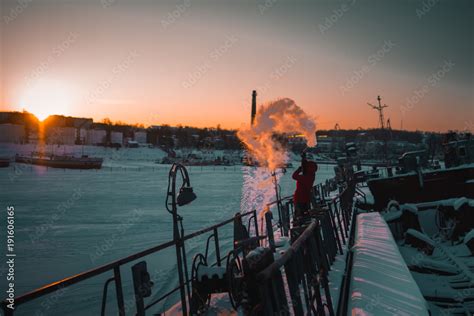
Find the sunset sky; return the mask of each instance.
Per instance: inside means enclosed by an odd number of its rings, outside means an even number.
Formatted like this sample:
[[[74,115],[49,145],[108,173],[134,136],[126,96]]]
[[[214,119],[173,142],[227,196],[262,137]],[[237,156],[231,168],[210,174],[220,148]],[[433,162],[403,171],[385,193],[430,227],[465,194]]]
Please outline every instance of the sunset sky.
[[[333,128],[337,122],[342,128],[377,127],[377,112],[370,109],[366,102],[376,103],[378,93],[387,105],[386,118],[390,118],[392,127],[416,130],[474,129],[474,0],[415,1],[411,0],[300,1],[268,0],[251,1],[221,0],[136,1],[114,0],[55,1],[51,0],[2,0],[0,28],[1,47],[0,110],[27,110],[42,117],[52,113],[94,118],[97,122],[104,118],[148,125],[177,125],[238,127],[249,122],[251,90],[257,89],[259,104],[282,97],[291,98],[308,113],[316,118],[320,129]]]

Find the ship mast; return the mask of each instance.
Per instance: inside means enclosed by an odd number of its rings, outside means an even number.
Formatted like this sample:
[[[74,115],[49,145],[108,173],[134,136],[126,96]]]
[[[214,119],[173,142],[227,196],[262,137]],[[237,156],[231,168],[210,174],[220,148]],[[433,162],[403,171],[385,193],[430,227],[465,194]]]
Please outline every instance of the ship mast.
[[[379,122],[381,129],[383,129],[385,128],[384,124],[384,120],[383,109],[389,106],[385,105],[381,105],[381,98],[379,95],[377,98],[378,102],[378,106],[372,105],[371,103],[367,103],[368,105],[379,112]]]
[[[385,104],[383,106],[381,103],[381,99],[380,95],[377,96],[378,106],[376,106],[370,103],[367,103],[368,105],[379,112],[379,124],[381,129],[384,146],[383,151],[384,162],[389,163],[388,160],[388,153],[387,136],[385,130],[384,118],[383,109],[389,106]],[[390,126],[390,133],[391,131],[390,120],[388,120],[386,125]]]

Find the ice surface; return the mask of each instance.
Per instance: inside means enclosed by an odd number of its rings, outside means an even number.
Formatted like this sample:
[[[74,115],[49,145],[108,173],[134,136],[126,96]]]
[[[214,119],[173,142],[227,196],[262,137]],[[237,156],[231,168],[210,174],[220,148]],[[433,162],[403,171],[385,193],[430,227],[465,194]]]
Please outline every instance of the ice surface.
[[[453,207],[456,211],[460,209],[464,204],[469,203],[469,200],[466,198],[465,197],[461,197],[461,198],[456,199],[454,203],[453,202]]]
[[[459,198],[453,198],[433,201],[418,203],[415,205],[419,208],[427,209],[425,208],[435,208],[439,205],[444,206],[450,206],[456,209],[455,206],[459,207],[466,202],[468,202],[470,206],[474,206],[474,199],[470,199],[463,197]]]
[[[276,248],[280,248],[287,249],[290,245],[290,238],[285,236],[279,236],[279,238],[275,238],[275,246]]]
[[[418,209],[416,205],[412,204],[403,204],[401,207],[402,211],[406,211],[410,212],[414,214],[418,214]]]
[[[440,298],[441,302],[443,298],[451,298],[454,300],[458,295],[457,291],[453,290],[449,284],[441,277],[435,275],[429,274],[425,274],[414,272],[412,274],[417,283],[422,284],[421,290],[424,296],[428,296],[434,298]]]
[[[464,243],[468,243],[473,237],[474,239],[474,229],[471,229],[469,233],[468,232],[464,238]]]
[[[101,170],[65,170],[18,164],[0,170],[0,201],[5,205],[14,205],[16,210],[16,277],[15,288],[17,296],[44,285],[113,261],[172,239],[172,222],[170,214],[165,210],[165,196],[170,165],[157,165],[154,161],[165,155],[160,149],[143,148],[114,150],[110,148],[84,146],[84,153],[93,156],[105,157],[104,166]],[[198,198],[192,203],[179,209],[186,233],[190,233],[230,218],[238,211],[249,211],[261,205],[262,191],[250,182],[243,188],[244,176],[251,175],[255,168],[238,166],[226,167],[188,167],[192,186]],[[36,312],[46,315],[99,315],[104,281],[113,274],[107,273],[101,276],[64,289],[52,300],[50,295],[19,307],[14,315],[32,315]],[[162,252],[145,257],[149,272],[155,284],[148,302],[161,296],[175,287],[177,283],[175,248],[170,248]],[[131,275],[131,264],[121,267],[124,293],[129,315],[135,311]],[[203,252],[208,234],[186,242],[189,268],[193,256],[199,252]],[[218,230],[222,257],[232,248],[232,224]],[[31,152],[34,146],[0,144],[0,155]],[[292,195],[294,184],[290,172],[281,176],[280,181],[282,196]],[[320,165],[316,178],[318,183],[334,176],[333,166]],[[110,285],[107,303],[107,314],[116,314],[115,289]],[[163,312],[176,303],[179,295],[174,295],[163,304],[156,305],[152,312]],[[55,147],[57,153],[82,153],[82,146]],[[2,279],[5,272],[5,265],[2,261],[0,272]],[[5,229],[0,229],[0,239],[5,241]],[[5,282],[0,282],[0,293],[5,293]],[[212,259],[215,255],[214,248],[211,244],[209,255]],[[4,212],[1,221],[5,221]]]
[[[402,214],[402,211],[391,211],[389,212],[381,213],[381,214],[384,218],[386,222],[390,222],[400,218]]]
[[[427,304],[405,263],[386,223],[379,213],[364,213],[357,216],[355,243],[351,251],[354,251],[351,287],[350,291],[351,295],[349,305],[352,315],[428,315]]]
[[[416,230],[412,229],[408,229],[406,233],[407,235],[411,235],[418,239],[422,240],[427,244],[428,244],[434,248],[436,246],[434,241],[430,238],[424,234]]]

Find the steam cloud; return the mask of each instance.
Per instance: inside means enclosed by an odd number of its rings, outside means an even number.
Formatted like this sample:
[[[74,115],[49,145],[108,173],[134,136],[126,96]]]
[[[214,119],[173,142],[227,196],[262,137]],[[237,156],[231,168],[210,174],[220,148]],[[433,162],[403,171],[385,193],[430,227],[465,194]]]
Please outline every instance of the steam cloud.
[[[267,166],[270,170],[274,170],[286,162],[288,157],[286,150],[279,143],[274,140],[273,135],[280,133],[298,133],[303,135],[306,139],[308,146],[315,146],[316,142],[315,131],[316,133],[316,124],[313,118],[309,116],[292,100],[287,98],[283,98],[260,107],[253,126],[242,128],[238,131],[237,135],[246,145],[250,154],[261,166]]]

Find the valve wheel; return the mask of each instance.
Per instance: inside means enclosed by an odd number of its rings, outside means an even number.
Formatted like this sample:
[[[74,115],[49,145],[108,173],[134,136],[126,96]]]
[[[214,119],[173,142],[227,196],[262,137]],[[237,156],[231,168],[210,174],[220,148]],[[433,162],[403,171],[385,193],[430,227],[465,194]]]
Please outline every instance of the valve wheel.
[[[198,281],[198,269],[200,265],[207,266],[207,261],[203,254],[199,253],[194,257],[192,265],[192,280],[194,281]]]
[[[229,293],[229,297],[232,307],[236,310],[241,305],[243,296],[243,272],[241,260],[236,251],[231,251],[227,257],[226,274],[228,279]]]
[[[193,286],[192,295],[195,295],[200,296],[199,291],[195,290],[194,288],[195,284],[199,284],[201,282],[198,278],[198,271],[200,266],[207,266],[207,261],[203,254],[199,253],[194,257],[192,265],[191,278]],[[210,304],[211,294],[207,294],[206,297],[200,297],[199,300],[203,303],[199,311],[200,313],[198,314],[203,314]]]

